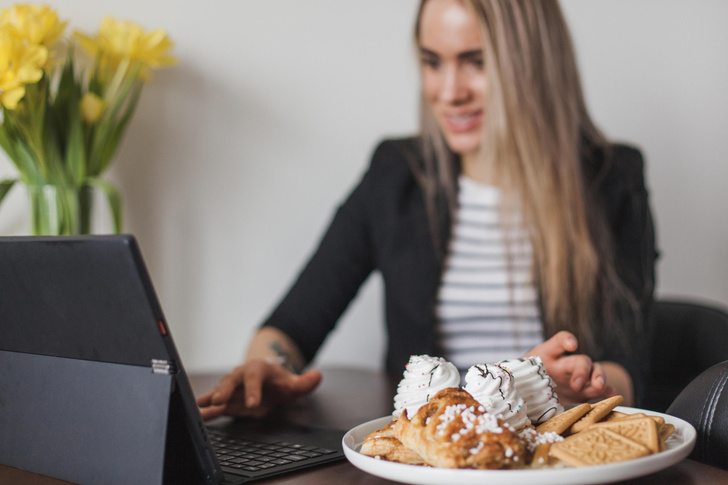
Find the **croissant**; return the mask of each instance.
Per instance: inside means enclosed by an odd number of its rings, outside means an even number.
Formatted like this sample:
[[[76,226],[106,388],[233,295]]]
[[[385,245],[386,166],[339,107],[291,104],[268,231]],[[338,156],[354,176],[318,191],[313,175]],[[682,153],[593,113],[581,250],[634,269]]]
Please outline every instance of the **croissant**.
[[[395,437],[394,430],[395,421],[388,423],[382,428],[369,434],[362,445],[360,452],[365,455],[375,457],[389,461],[414,465],[425,465],[424,460],[415,452],[406,447]]]
[[[439,392],[410,419],[404,412],[394,425],[394,436],[408,448],[423,458],[426,463],[434,467],[490,469],[513,468],[525,464],[525,446],[521,441],[501,420],[490,414],[466,391],[456,388],[446,388]]]

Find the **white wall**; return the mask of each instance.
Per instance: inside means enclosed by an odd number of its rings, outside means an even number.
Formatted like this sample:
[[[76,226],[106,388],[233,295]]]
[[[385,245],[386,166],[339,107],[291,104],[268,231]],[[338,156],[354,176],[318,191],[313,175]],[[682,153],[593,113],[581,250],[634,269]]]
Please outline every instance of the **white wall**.
[[[226,369],[238,362],[255,327],[271,309],[314,248],[335,207],[362,174],[375,143],[382,137],[412,133],[416,128],[417,74],[410,37],[417,0],[286,0],[156,1],[50,0],[73,27],[93,32],[105,15],[134,20],[148,28],[163,27],[174,38],[180,66],[159,73],[148,86],[110,175],[125,196],[126,230],[138,237],[171,328],[189,370]],[[721,0],[563,0],[575,39],[588,99],[596,119],[609,135],[641,146],[645,155],[662,256],[659,266],[659,292],[664,295],[687,295],[728,303],[728,220],[722,213],[728,206],[728,141],[728,61],[727,1]],[[319,364],[343,363],[380,368],[383,352],[381,282],[375,277],[368,283],[319,356]],[[28,233],[26,197],[16,188],[0,209],[0,234]],[[11,164],[0,155],[0,178],[14,174]]]

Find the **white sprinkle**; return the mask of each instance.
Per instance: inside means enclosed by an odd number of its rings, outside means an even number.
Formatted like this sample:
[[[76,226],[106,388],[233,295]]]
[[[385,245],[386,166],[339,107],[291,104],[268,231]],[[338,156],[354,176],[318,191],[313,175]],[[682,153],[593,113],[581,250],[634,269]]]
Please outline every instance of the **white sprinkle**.
[[[471,454],[476,454],[482,450],[484,446],[484,442],[483,441],[479,441],[476,447],[470,449],[469,452]]]

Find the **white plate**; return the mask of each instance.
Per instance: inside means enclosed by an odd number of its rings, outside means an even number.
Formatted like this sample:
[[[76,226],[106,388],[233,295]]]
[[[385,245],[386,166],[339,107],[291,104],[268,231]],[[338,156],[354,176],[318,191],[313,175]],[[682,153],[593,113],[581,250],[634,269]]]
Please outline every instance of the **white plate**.
[[[666,422],[675,425],[675,432],[667,439],[665,451],[637,459],[617,463],[578,468],[533,469],[515,470],[485,470],[451,469],[424,467],[389,462],[373,458],[359,453],[362,443],[368,434],[382,427],[391,420],[391,416],[382,417],[357,426],[346,433],[342,441],[343,449],[347,458],[354,466],[373,475],[400,482],[419,485],[492,485],[499,484],[520,485],[560,485],[581,484],[585,485],[607,483],[643,476],[666,468],[679,462],[690,454],[695,444],[696,432],[692,425],[676,417],[651,411],[626,407],[619,407],[615,409],[625,413],[643,412],[652,415],[662,416]]]

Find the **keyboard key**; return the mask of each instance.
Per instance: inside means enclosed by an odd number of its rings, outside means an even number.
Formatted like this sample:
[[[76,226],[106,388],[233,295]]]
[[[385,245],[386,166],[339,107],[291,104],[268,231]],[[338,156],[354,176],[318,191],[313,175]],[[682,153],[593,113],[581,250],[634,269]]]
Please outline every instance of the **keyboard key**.
[[[281,442],[265,443],[229,437],[222,433],[210,431],[210,439],[218,456],[218,460],[221,466],[238,470],[242,472],[254,472],[305,461],[310,459],[314,459],[322,455],[336,452],[331,450],[287,442]]]
[[[270,462],[270,463],[278,465],[282,465],[292,463],[290,460],[282,459],[283,458],[279,458],[277,459]]]
[[[295,454],[297,454],[306,457],[313,458],[321,456],[321,454],[320,453],[305,451],[300,451]]]
[[[308,458],[304,456],[299,454],[289,454],[291,455],[287,455],[283,458],[285,459],[293,461],[300,461],[305,460]]]
[[[320,448],[314,448],[314,449],[310,451],[314,451],[323,454],[328,454],[335,453],[335,450]]]

